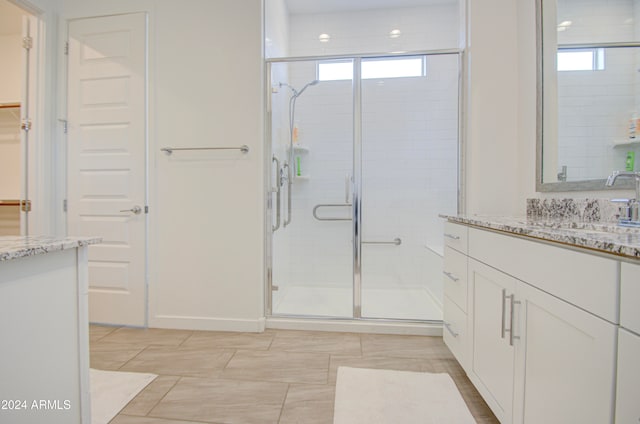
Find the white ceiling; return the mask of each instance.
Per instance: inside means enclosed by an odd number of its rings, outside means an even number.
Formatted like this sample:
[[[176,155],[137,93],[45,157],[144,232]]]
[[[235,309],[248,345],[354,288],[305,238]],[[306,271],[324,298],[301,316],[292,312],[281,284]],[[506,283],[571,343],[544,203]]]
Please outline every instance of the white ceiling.
[[[422,6],[427,6],[439,4],[449,4],[456,3],[460,0],[319,0],[285,0],[291,14],[322,13],[387,8],[398,8]]]
[[[0,0],[0,36],[13,35],[17,35],[21,34],[22,20],[22,16],[27,14],[24,11],[6,0]]]

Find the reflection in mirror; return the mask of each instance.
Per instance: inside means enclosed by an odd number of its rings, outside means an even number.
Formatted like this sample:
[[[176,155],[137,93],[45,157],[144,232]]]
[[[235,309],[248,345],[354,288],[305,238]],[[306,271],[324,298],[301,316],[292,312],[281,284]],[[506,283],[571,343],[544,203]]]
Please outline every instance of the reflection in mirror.
[[[538,178],[538,191],[604,189],[604,179],[614,170],[638,170],[640,158],[640,72],[640,0],[538,0],[539,39]]]

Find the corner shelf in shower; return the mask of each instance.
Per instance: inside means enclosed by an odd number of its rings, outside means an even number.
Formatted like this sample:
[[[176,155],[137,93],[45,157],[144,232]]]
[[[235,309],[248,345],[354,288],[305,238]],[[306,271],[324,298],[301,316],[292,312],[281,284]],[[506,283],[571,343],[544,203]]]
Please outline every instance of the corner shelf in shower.
[[[614,140],[612,144],[613,149],[614,148],[619,147],[633,147],[640,146],[640,140]]]
[[[301,145],[294,145],[293,148],[294,152],[307,153],[310,151],[309,147]]]

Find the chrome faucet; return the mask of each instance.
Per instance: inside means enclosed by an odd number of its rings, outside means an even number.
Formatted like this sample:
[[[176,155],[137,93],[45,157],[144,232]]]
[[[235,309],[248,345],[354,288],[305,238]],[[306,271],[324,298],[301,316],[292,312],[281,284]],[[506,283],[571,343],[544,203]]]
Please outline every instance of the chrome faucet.
[[[620,171],[614,171],[607,179],[606,184],[607,188],[613,186],[618,178],[633,178],[635,181],[635,198],[628,200],[626,208],[625,207],[626,216],[620,219],[620,223],[623,224],[640,225],[639,209],[640,195],[640,172]]]

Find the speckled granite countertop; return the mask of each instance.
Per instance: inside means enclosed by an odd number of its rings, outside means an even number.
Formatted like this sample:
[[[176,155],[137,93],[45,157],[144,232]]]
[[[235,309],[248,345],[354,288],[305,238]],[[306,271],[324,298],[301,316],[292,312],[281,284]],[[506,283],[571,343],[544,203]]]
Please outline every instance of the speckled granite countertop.
[[[523,217],[518,217],[447,215],[440,215],[451,222],[469,225],[545,240],[622,256],[626,258],[640,260],[640,228],[621,227],[614,223],[543,220],[534,220]]]
[[[6,261],[23,257],[44,254],[55,251],[65,250],[87,245],[96,244],[101,242],[101,238],[81,237],[64,237],[42,236],[0,236],[0,261]]]

